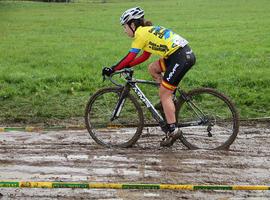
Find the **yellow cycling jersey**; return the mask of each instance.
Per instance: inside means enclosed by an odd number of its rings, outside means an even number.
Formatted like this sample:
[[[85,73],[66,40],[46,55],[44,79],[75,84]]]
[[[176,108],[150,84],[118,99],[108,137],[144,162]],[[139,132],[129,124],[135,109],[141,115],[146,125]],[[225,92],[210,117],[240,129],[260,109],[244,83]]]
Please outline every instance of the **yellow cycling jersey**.
[[[166,58],[170,55],[180,47],[184,47],[188,42],[187,40],[175,33],[170,30],[160,26],[144,26],[146,27],[139,26],[135,32],[134,39],[132,43],[130,52],[134,52],[137,53],[141,50],[143,50],[153,54],[156,54]]]

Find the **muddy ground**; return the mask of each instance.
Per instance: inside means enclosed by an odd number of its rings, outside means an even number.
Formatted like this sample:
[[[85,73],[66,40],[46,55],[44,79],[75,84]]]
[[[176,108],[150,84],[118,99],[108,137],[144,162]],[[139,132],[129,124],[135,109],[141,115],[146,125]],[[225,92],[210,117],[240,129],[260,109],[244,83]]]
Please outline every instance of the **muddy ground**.
[[[28,132],[8,132],[0,133],[0,180],[23,181],[74,181],[128,183],[206,184],[245,185],[270,185],[270,128],[269,123],[251,123],[241,126],[239,136],[228,151],[210,151],[198,150],[194,151],[188,150],[179,142],[171,148],[160,148],[158,144],[163,134],[158,130],[153,128],[144,130],[144,134],[151,135],[147,137],[141,137],[136,146],[129,149],[107,149],[97,145],[90,137],[86,130],[72,131]],[[102,189],[54,189],[0,188],[0,199],[102,199],[218,199],[222,200],[229,199],[270,199],[270,191],[181,191],[159,190],[124,190]]]

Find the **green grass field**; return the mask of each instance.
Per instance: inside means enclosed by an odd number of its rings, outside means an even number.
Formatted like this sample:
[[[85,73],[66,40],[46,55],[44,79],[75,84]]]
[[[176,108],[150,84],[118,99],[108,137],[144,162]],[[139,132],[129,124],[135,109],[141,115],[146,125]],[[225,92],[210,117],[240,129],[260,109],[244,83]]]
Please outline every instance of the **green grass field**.
[[[189,89],[204,86],[216,88],[225,93],[233,99],[239,109],[241,118],[262,117],[270,116],[270,1],[266,0],[195,0],[185,1],[181,0],[113,1],[108,0],[107,3],[94,2],[54,3],[0,1],[0,123],[19,122],[33,123],[45,121],[49,119],[65,119],[84,115],[84,110],[88,97],[98,89],[109,84],[108,82],[102,83],[101,70],[103,66],[109,66],[117,62],[128,53],[131,41],[124,33],[119,23],[119,18],[122,12],[127,8],[139,5],[146,11],[146,18],[157,24],[171,29],[189,40],[191,46],[197,57],[197,63],[182,81],[182,88]],[[151,59],[136,68],[135,77],[150,79],[147,70],[147,65],[158,57],[153,56]]]

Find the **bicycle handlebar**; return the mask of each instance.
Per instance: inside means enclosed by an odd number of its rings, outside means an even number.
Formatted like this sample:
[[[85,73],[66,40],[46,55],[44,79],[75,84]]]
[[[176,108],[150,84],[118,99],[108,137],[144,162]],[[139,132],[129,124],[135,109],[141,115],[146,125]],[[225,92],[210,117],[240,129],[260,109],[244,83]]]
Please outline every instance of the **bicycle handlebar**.
[[[124,69],[117,71],[113,73],[108,77],[107,78],[115,85],[119,87],[123,87],[124,85],[118,83],[118,82],[113,79],[113,76],[118,75],[116,74],[124,75],[124,78],[126,82],[133,82],[147,84],[153,85],[159,87],[160,85],[161,84],[155,81],[149,81],[145,80],[135,79],[133,77],[134,70],[130,68],[124,68]],[[107,79],[106,78],[105,74],[104,76],[103,74],[103,80]]]
[[[132,78],[134,70],[130,68],[124,68],[124,69],[117,71],[111,74],[108,78],[113,84],[120,87],[124,85],[120,84],[113,79],[113,76],[118,75],[116,74],[125,75],[124,79],[125,78],[127,80],[132,80]],[[106,78],[104,74],[103,76],[103,80],[107,79]]]

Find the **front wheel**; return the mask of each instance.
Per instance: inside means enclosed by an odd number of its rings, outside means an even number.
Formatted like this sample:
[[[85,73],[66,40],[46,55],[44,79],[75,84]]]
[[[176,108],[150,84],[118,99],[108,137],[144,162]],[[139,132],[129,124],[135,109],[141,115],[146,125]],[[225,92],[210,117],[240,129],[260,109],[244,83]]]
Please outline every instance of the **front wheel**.
[[[86,127],[91,137],[99,144],[108,147],[129,147],[136,143],[140,136],[142,132],[143,126],[143,113],[141,108],[138,102],[129,92],[127,96],[124,100],[121,111],[118,117],[113,119],[112,115],[116,107],[118,101],[122,92],[122,88],[112,87],[110,88],[105,88],[98,91],[90,98],[87,104],[85,111],[85,119]]]
[[[229,99],[229,98],[213,89],[209,88],[201,88],[190,91],[186,94],[182,95],[176,107],[176,116],[178,125],[181,129],[183,133],[181,138],[181,142],[190,149],[228,149],[230,145],[234,142],[239,130],[239,118],[238,113],[233,103]]]

